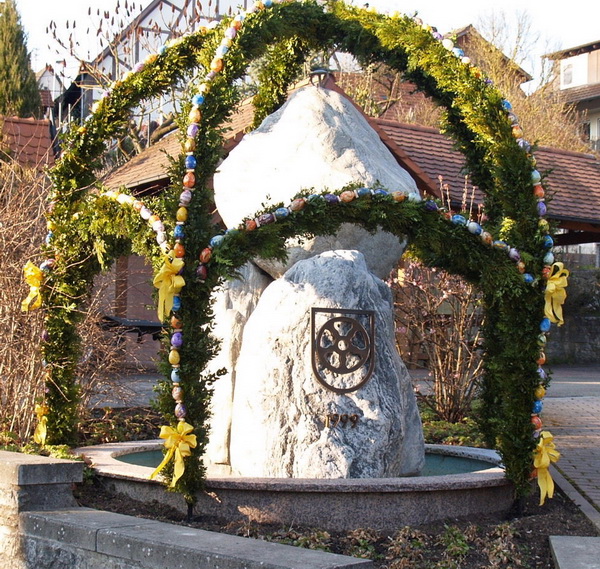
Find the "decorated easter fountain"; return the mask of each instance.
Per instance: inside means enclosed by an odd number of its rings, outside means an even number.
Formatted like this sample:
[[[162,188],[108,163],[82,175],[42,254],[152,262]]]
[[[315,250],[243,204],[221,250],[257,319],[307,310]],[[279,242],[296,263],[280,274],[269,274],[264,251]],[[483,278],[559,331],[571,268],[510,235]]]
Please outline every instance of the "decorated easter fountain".
[[[541,429],[539,398],[546,379],[537,363],[551,323],[559,320],[561,268],[554,265],[542,187],[531,155],[507,103],[470,63],[421,23],[403,16],[388,17],[333,1],[324,8],[312,3],[273,3],[269,0],[212,28],[182,37],[136,67],[135,73],[115,83],[96,104],[91,119],[68,134],[62,158],[54,169],[45,262],[30,268],[33,305],[39,296],[46,312],[46,334],[43,349],[48,375],[43,440],[68,443],[74,422],[77,298],[84,298],[94,275],[129,246],[153,261],[160,319],[170,322],[162,365],[165,377],[158,386],[158,403],[164,415],[164,458],[155,470],[112,465],[112,485],[136,497],[155,497],[161,481],[184,497],[188,510],[267,521],[318,522],[333,529],[358,525],[382,528],[505,507],[529,490],[534,454],[543,493],[551,494],[546,467],[554,457],[551,436]],[[487,439],[497,440],[506,471],[491,467],[482,473],[428,477],[418,476],[424,465],[424,445],[410,379],[395,349],[389,289],[381,280],[402,253],[405,241],[423,261],[465,276],[481,289],[486,311],[486,370],[482,389]],[[449,109],[444,128],[459,144],[475,182],[487,197],[486,226],[459,214],[447,215],[435,200],[421,200],[413,180],[396,164],[363,117],[339,94],[314,85],[298,92],[279,111],[275,112],[309,45],[332,41],[361,59],[377,57],[397,69]],[[189,115],[181,155],[172,168],[172,186],[161,195],[144,202],[123,192],[90,187],[104,140],[122,133],[131,106],[179,81],[199,61],[207,70],[185,110]],[[233,85],[253,58],[267,54],[269,79],[260,85],[256,119],[268,118],[219,166],[214,195],[206,188],[220,158],[219,126],[232,109]],[[213,226],[211,215],[213,197],[228,229]],[[127,445],[106,450],[112,457],[132,450]],[[102,460],[95,451],[85,451],[102,473]],[[237,272],[246,278],[214,291]],[[221,361],[212,331],[222,337]],[[163,500],[177,504],[177,495],[162,493]],[[478,457],[498,462],[484,450]]]

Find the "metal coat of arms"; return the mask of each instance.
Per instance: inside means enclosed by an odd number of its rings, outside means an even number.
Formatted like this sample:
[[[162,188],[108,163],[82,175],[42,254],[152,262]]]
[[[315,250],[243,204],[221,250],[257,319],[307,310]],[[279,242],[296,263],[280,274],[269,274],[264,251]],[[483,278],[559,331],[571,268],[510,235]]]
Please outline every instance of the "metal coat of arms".
[[[360,389],[369,379],[373,372],[375,360],[374,353],[375,328],[374,323],[374,311],[342,309],[311,308],[311,337],[312,347],[311,354],[312,368],[316,378],[325,388],[340,394],[349,393]]]

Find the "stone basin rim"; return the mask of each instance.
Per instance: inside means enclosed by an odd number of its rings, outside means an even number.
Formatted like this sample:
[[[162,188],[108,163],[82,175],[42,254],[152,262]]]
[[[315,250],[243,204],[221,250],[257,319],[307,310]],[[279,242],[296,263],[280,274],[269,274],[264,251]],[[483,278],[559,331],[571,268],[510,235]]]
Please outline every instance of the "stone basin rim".
[[[223,471],[209,467],[207,474],[206,490],[229,489],[281,492],[340,492],[405,492],[478,488],[509,485],[498,452],[488,449],[443,445],[432,445],[426,444],[425,449],[426,453],[476,459],[490,463],[490,468],[468,473],[416,477],[332,479],[280,478],[254,478],[223,475]],[[120,443],[110,443],[76,449],[76,453],[81,456],[102,476],[119,479],[132,480],[149,484],[161,484],[159,479],[149,480],[153,468],[128,464],[118,460],[117,457],[138,452],[160,450],[164,441],[157,439],[148,441],[136,441]]]

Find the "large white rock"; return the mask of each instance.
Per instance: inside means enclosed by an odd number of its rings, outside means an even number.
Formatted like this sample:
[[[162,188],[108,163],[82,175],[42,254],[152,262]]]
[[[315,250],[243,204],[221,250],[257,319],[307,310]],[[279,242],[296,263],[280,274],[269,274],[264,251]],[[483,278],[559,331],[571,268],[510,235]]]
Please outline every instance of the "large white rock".
[[[241,351],[237,364],[230,447],[232,473],[248,477],[297,477],[318,478],[403,476],[417,474],[423,466],[424,450],[421,424],[409,375],[396,350],[393,325],[391,293],[387,285],[369,272],[362,254],[356,251],[333,251],[299,262],[280,279],[268,286],[245,326]],[[373,310],[375,314],[375,366],[372,378],[356,392],[339,394],[325,388],[314,377],[311,364],[310,316],[312,307],[339,309]],[[328,413],[358,415],[356,425],[326,427],[324,421]],[[355,385],[363,369],[348,376],[349,385]]]
[[[211,399],[211,412],[209,440],[205,454],[206,461],[213,465],[229,465],[229,445],[234,387],[236,379],[236,366],[240,351],[243,330],[262,293],[272,280],[251,262],[239,268],[239,278],[226,283],[213,294],[214,325],[212,333],[221,342],[220,351],[210,362],[207,371],[214,373],[222,369],[227,370],[213,385],[213,393]]]
[[[312,188],[316,191],[337,190],[352,182],[369,185],[378,183],[391,190],[403,191],[419,200],[419,193],[414,181],[408,172],[399,166],[396,160],[364,117],[347,99],[336,92],[315,86],[308,86],[294,93],[280,109],[265,119],[258,129],[246,135],[220,166],[214,177],[215,203],[227,227],[237,227],[241,221],[267,206],[279,203],[289,204],[293,196],[303,189]],[[286,264],[256,261],[276,279],[297,261],[332,248],[360,250],[364,254],[370,269],[380,277],[385,278],[402,253],[404,245],[396,237],[382,232],[374,237],[360,227],[348,226],[334,238],[325,239],[320,237],[303,242],[289,241],[289,260]]]

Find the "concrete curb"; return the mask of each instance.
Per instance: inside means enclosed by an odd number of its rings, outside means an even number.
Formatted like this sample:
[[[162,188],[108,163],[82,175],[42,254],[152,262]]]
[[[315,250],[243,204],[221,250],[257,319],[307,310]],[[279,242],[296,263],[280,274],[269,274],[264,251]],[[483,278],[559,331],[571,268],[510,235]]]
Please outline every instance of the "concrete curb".
[[[159,569],[174,567],[182,569],[372,569],[373,565],[371,561],[319,551],[223,534],[84,508],[46,512],[24,512],[21,516],[26,541],[36,543],[28,559],[36,561],[44,557],[48,551],[62,550],[72,562],[71,566]]]

